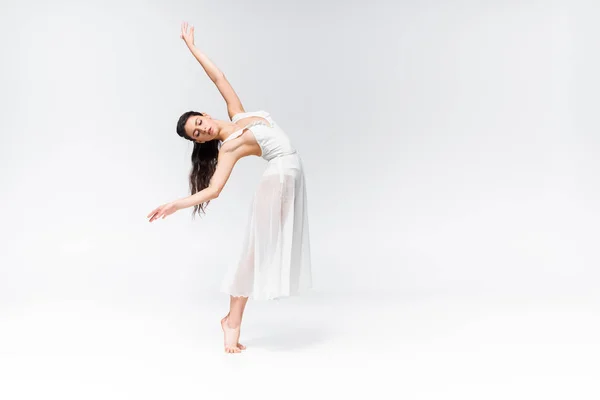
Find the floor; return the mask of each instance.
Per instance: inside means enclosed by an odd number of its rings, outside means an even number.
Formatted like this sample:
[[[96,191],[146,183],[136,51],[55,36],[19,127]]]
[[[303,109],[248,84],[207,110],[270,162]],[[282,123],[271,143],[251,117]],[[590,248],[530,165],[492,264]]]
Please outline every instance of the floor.
[[[600,300],[583,296],[534,298],[472,295],[419,295],[389,296],[311,293],[303,297],[267,302],[249,302],[240,339],[249,349],[240,354],[224,354],[219,320],[226,312],[227,299],[219,295],[202,299],[202,304],[186,307],[100,306],[91,302],[52,304],[0,309],[0,399],[86,399],[237,399],[251,397],[260,399],[333,398],[354,394],[362,398],[405,399],[600,399]]]

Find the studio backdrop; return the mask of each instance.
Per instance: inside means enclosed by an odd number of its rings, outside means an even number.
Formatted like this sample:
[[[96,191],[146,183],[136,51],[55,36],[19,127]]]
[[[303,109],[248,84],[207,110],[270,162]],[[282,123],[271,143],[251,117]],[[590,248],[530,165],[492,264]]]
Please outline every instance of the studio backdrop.
[[[598,157],[597,42],[599,32],[589,3],[560,1],[387,1],[85,1],[7,1],[0,8],[0,180],[2,209],[0,267],[0,307],[84,301],[112,304],[140,303],[192,305],[217,292],[228,265],[238,261],[252,195],[265,165],[258,157],[241,159],[220,197],[208,206],[206,216],[192,220],[190,208],[149,225],[146,214],[161,204],[187,195],[192,144],[174,133],[178,117],[187,110],[204,111],[219,119],[228,118],[224,100],[179,37],[181,21],[195,25],[195,42],[227,76],[247,111],[266,110],[287,131],[303,159],[306,172],[315,291],[323,292],[378,293],[501,292],[505,293],[593,291],[598,281]]]

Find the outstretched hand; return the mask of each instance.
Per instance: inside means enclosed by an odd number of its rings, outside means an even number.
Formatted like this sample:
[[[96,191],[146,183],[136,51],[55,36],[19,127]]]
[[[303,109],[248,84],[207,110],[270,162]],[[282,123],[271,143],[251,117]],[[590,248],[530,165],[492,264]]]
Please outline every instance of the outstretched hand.
[[[150,218],[149,222],[153,221],[160,218],[164,219],[166,216],[170,215],[179,210],[179,206],[178,206],[177,202],[169,202],[158,207],[148,214],[146,218]]]
[[[194,46],[194,26],[191,26],[189,32],[188,29],[188,23],[186,22],[182,22],[181,28],[181,32],[180,36],[185,42],[188,47],[190,47]]]

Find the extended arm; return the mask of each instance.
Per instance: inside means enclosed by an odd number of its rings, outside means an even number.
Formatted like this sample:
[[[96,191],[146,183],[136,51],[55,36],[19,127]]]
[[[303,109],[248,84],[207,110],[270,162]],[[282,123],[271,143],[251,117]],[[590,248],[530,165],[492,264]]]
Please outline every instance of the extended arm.
[[[228,112],[230,119],[236,114],[245,111],[239,98],[224,74],[205,54],[195,47],[193,35],[194,33],[194,27],[192,26],[188,33],[187,23],[183,22],[182,25],[182,31],[181,36],[196,59],[201,65],[209,77],[214,83],[226,102]]]
[[[218,156],[216,169],[209,183],[208,187],[192,195],[165,204],[158,207],[148,214],[149,222],[153,221],[160,218],[164,219],[167,216],[179,210],[207,202],[217,198],[229,178],[234,166],[239,159],[243,157],[251,154],[251,147],[245,146],[236,146],[228,143],[220,148]]]
[[[188,197],[177,200],[178,209],[182,209],[206,202],[217,198],[228,180],[236,163],[240,158],[240,152],[236,150],[230,151],[221,148],[218,155],[217,166],[215,171],[211,179],[208,187]]]

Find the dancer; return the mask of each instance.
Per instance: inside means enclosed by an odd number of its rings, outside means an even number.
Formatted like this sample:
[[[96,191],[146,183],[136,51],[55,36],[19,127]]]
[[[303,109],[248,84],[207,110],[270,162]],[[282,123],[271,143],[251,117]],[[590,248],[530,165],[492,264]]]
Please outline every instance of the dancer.
[[[279,299],[306,292],[312,285],[306,185],[302,162],[299,154],[292,145],[288,136],[265,110],[245,112],[240,100],[225,76],[205,54],[194,46],[194,27],[183,21],[180,36],[217,88],[225,100],[230,121],[214,119],[208,114],[190,110],[182,114],[178,121],[176,131],[179,136],[194,142],[192,154],[192,169],[190,173],[190,196],[161,205],[148,214],[149,222],[165,217],[183,208],[194,207],[192,215],[205,213],[206,206],[221,193],[237,161],[246,156],[260,156],[268,162],[251,203],[246,235],[238,262],[231,266],[222,283],[221,291],[230,295],[229,313],[220,320],[224,335],[225,353],[238,353],[246,348],[239,341],[243,313],[248,299],[263,300]]]

